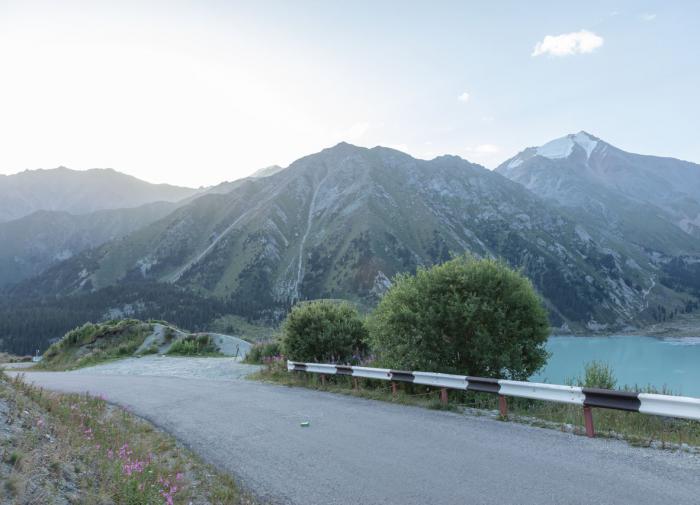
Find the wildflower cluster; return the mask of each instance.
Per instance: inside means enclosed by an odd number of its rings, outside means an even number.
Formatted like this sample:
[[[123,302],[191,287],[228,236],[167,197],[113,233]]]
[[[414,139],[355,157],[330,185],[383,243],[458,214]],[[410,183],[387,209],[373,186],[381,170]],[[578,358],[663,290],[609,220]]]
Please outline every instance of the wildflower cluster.
[[[165,503],[168,505],[173,505],[174,496],[178,489],[177,481],[181,481],[183,478],[183,474],[178,472],[173,480],[168,479],[161,477],[158,478],[158,483],[162,486],[159,492],[161,496],[165,499]]]
[[[182,472],[172,470],[167,463],[159,460],[139,444],[136,426],[132,421],[125,423],[125,418],[117,419],[108,414],[105,396],[94,397],[84,396],[71,396],[72,402],[56,405],[54,410],[74,427],[75,444],[80,444],[93,458],[94,462],[104,474],[109,475],[114,484],[113,491],[119,503],[150,504],[161,503],[165,505],[174,505],[178,495],[186,488]],[[36,422],[40,428],[46,422],[40,417]]]
[[[39,411],[32,421],[36,429],[31,435],[38,440],[46,440],[60,447],[61,462],[74,466],[76,474],[84,476],[78,490],[80,503],[100,503],[105,502],[134,505],[182,505],[194,502],[218,503],[230,505],[256,503],[249,496],[240,494],[232,480],[205,465],[185,449],[181,448],[170,438],[129,413],[127,409],[108,408],[106,397],[102,396],[50,393],[25,382],[20,376],[11,381],[11,386],[18,394],[36,403]],[[192,480],[201,484],[196,487],[191,484]]]

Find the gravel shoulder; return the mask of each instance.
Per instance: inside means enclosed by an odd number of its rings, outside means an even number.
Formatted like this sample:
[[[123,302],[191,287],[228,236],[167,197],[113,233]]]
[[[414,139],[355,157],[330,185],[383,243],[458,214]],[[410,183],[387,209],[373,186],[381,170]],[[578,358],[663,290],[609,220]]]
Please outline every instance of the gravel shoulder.
[[[196,379],[231,380],[241,379],[250,374],[259,370],[260,366],[244,364],[237,358],[229,357],[225,358],[205,357],[201,358],[150,355],[141,357],[128,358],[91,367],[82,368],[69,373],[88,376],[99,375],[142,376],[161,377],[174,377]]]
[[[170,432],[209,462],[233,474],[258,495],[278,503],[303,504],[519,504],[656,504],[660,503],[697,504],[700,493],[700,456],[684,453],[636,448],[612,439],[590,439],[556,431],[478,417],[411,407],[322,392],[240,380],[251,369],[230,359],[149,357],[106,364],[73,372],[26,374],[26,379],[52,390],[99,393]],[[310,420],[309,428],[299,425]]]

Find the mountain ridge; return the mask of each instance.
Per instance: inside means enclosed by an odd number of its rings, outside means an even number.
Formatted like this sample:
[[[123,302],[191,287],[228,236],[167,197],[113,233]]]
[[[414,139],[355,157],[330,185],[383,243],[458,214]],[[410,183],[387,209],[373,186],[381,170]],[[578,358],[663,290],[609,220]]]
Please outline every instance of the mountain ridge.
[[[209,319],[234,314],[255,321],[277,324],[296,301],[320,298],[345,298],[368,310],[388,288],[394,275],[437,264],[459,254],[498,258],[527,275],[538,290],[558,331],[610,332],[648,325],[697,309],[700,296],[700,265],[697,238],[673,223],[674,215],[639,198],[631,198],[612,184],[606,187],[582,177],[587,169],[605,171],[605,156],[612,155],[628,175],[637,155],[625,158],[598,138],[595,145],[577,133],[542,151],[554,158],[534,154],[505,174],[493,171],[450,154],[423,161],[390,147],[357,147],[344,142],[303,157],[265,177],[249,177],[222,184],[182,201],[173,211],[143,227],[53,265],[35,278],[11,288],[4,307],[60,313],[75,302],[74,316],[121,313],[141,318],[173,316],[173,307],[188,307],[189,324],[205,328]]]
[[[586,230],[521,186],[496,173],[452,155],[423,161],[387,147],[363,148],[343,143],[299,159],[270,177],[245,180],[229,193],[202,196],[142,230],[76,258],[72,267],[62,263],[41,282],[41,289],[63,295],[106,287],[125,281],[169,282],[232,301],[246,315],[272,317],[299,299],[322,297],[345,297],[372,305],[395,274],[434,264],[461,252],[505,258],[512,266],[525,269],[541,291],[559,324],[621,324],[643,312],[654,279],[629,266],[644,261],[596,244],[597,229]],[[595,308],[593,301],[606,302]]]
[[[59,211],[66,211],[72,214],[82,214],[101,210],[138,207],[145,204],[161,201],[174,202],[191,196],[201,190],[164,184],[153,184],[115,170],[98,168],[86,170],[75,170],[64,167],[45,169],[28,170],[0,177],[0,222],[6,222],[26,216],[38,210]]]

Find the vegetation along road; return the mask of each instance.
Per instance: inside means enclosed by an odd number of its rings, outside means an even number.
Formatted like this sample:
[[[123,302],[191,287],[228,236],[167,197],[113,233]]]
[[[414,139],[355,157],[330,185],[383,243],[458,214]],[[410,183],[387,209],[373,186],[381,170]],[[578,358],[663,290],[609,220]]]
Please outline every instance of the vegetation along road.
[[[594,439],[482,417],[475,417],[256,382],[239,378],[241,373],[222,374],[213,366],[211,375],[178,374],[171,363],[179,363],[189,371],[188,358],[163,358],[162,375],[152,368],[148,376],[135,373],[141,360],[129,360],[119,367],[106,365],[74,372],[27,372],[27,380],[56,391],[97,393],[166,429],[214,465],[239,477],[251,491],[275,503],[308,504],[538,504],[656,504],[661,503],[696,504],[700,493],[700,457],[686,453],[637,448],[616,440]],[[236,368],[246,366],[229,361],[227,366]],[[301,427],[303,421],[310,421],[310,427]]]

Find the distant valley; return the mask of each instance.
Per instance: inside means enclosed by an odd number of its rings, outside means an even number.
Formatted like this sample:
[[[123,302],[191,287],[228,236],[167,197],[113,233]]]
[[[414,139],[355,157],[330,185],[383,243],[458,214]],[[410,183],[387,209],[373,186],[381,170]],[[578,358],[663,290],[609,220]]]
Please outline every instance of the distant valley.
[[[0,227],[4,247],[0,257],[0,282],[6,285],[0,304],[0,336],[5,346],[21,351],[45,345],[58,329],[116,314],[165,318],[193,329],[205,329],[214,320],[233,314],[255,322],[274,325],[296,301],[319,298],[345,298],[369,309],[382,296],[395,274],[438,263],[458,253],[500,258],[526,273],[542,296],[553,325],[563,331],[604,332],[658,323],[697,310],[700,293],[700,166],[678,160],[627,153],[583,131],[534,148],[528,148],[493,171],[451,155],[424,161],[382,146],[370,149],[344,143],[297,160],[287,168],[269,167],[250,177],[199,192],[178,188],[152,193],[150,202],[124,196],[123,202],[140,202],[129,209],[91,210],[81,192],[77,196],[82,213],[73,213],[68,194],[62,208],[7,219]],[[18,323],[19,315],[36,321],[31,329]]]

